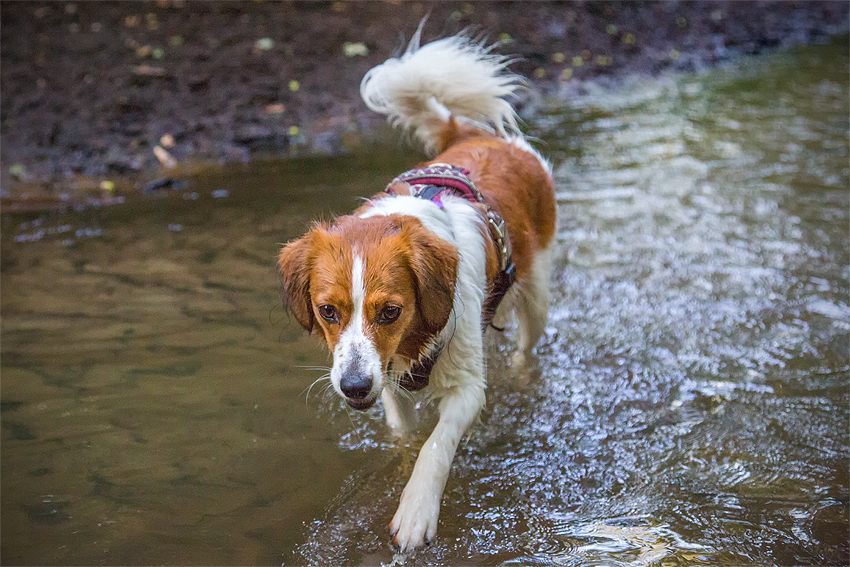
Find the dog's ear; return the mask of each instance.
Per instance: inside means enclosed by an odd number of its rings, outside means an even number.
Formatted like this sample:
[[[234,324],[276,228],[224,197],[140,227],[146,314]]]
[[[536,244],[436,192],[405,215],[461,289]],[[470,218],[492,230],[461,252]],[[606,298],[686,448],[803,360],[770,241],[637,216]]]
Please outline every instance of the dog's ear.
[[[448,322],[453,305],[459,259],[457,251],[453,246],[423,227],[418,220],[414,222],[407,222],[403,230],[408,240],[411,266],[417,286],[418,309],[428,334],[435,334],[442,330]]]
[[[308,257],[311,247],[311,240],[308,235],[290,242],[283,247],[279,255],[278,264],[279,270],[282,280],[282,295],[284,305],[308,333],[312,333],[315,322],[309,290],[310,286],[310,268],[308,264]]]

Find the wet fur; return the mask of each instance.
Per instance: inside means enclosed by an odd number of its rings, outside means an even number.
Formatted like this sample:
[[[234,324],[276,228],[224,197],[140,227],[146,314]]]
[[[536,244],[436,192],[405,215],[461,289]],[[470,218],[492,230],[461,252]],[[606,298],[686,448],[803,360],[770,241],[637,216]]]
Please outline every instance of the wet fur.
[[[405,184],[398,184],[393,195],[381,193],[353,213],[313,227],[305,236],[284,246],[279,257],[284,299],[294,317],[309,332],[321,335],[335,356],[330,378],[335,389],[355,409],[367,409],[381,397],[389,426],[402,435],[413,426],[411,402],[398,388],[398,376],[439,347],[443,349],[430,375],[429,393],[439,401],[440,419],[421,451],[390,526],[396,545],[405,552],[435,537],[441,497],[459,441],[485,403],[485,367],[481,321],[483,305],[499,271],[498,256],[483,215],[484,208],[458,197],[444,197],[442,206],[410,196]],[[360,89],[367,104],[401,126],[412,129],[426,147],[441,153],[432,161],[466,168],[488,206],[504,216],[512,244],[517,280],[496,315],[502,321],[512,310],[518,317],[518,345],[515,362],[522,363],[543,333],[548,309],[548,279],[556,221],[556,212],[550,165],[517,132],[514,111],[503,98],[516,90],[522,80],[505,70],[506,61],[463,35],[444,39],[419,48],[418,32],[406,54],[368,72]]]

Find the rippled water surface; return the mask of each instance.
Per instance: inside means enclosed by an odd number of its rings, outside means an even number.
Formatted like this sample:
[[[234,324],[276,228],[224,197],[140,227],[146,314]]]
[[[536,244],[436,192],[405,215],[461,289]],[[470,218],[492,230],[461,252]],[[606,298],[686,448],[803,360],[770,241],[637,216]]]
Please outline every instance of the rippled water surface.
[[[530,376],[518,376],[503,363],[513,344],[512,330],[490,337],[488,406],[457,455],[445,494],[436,544],[407,558],[393,556],[386,529],[419,447],[435,417],[432,407],[421,404],[422,432],[407,444],[394,443],[383,427],[381,408],[355,414],[317,383],[330,359],[280,309],[273,263],[278,244],[303,232],[309,220],[352,209],[417,157],[386,155],[259,164],[207,172],[184,189],[109,207],[2,219],[2,563],[7,564],[288,564],[659,565],[847,564],[850,559],[848,540],[848,425],[850,418],[850,175],[848,168],[848,59],[845,40],[692,76],[636,82],[615,91],[592,91],[554,106],[532,128],[556,166],[560,223],[550,322]]]

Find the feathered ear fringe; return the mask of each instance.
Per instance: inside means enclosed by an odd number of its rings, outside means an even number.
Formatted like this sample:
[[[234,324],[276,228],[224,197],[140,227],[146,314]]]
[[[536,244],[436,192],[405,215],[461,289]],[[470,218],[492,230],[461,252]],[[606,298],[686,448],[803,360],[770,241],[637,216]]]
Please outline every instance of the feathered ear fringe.
[[[308,333],[312,333],[315,320],[313,315],[309,292],[310,279],[306,259],[309,245],[305,238],[291,242],[283,247],[279,255],[278,262],[279,271],[281,278],[281,292],[284,306]]]

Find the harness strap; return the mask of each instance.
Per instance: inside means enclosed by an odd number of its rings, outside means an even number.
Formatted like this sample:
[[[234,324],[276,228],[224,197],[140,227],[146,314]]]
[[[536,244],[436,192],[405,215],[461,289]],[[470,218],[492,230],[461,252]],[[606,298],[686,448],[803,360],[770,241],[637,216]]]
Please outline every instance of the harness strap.
[[[412,169],[399,175],[390,182],[384,190],[389,194],[394,194],[392,187],[395,183],[404,183],[410,186],[413,196],[431,201],[443,208],[442,195],[451,194],[462,197],[473,203],[480,203],[485,206],[489,232],[495,243],[499,262],[500,272],[506,272],[512,264],[511,258],[512,250],[506,224],[501,215],[486,204],[480,191],[469,177],[469,171],[463,168],[443,163],[435,163],[425,167]]]
[[[418,391],[424,388],[428,385],[430,376],[437,359],[441,353],[444,347],[441,343],[430,355],[418,361],[414,362],[409,372],[403,375],[398,384],[407,391]]]
[[[490,293],[486,299],[482,311],[482,329],[486,330],[491,324],[499,305],[516,278],[516,270],[512,258],[511,244],[505,221],[498,212],[489,207],[484,200],[482,194],[469,177],[469,170],[444,163],[433,163],[426,167],[413,169],[401,174],[391,181],[384,191],[389,194],[394,194],[392,187],[395,183],[406,183],[411,189],[413,196],[432,201],[442,209],[443,205],[441,198],[447,194],[460,196],[471,202],[484,204],[485,210],[485,217],[491,237],[495,243],[499,266],[499,270]],[[430,374],[442,350],[442,346],[423,360],[415,363],[408,374],[399,383],[404,388],[414,392],[427,386]]]
[[[425,167],[409,170],[396,177],[389,185],[398,182],[406,183],[413,188],[414,196],[420,197],[417,193],[430,186],[438,187],[443,190],[439,192],[454,193],[472,202],[484,202],[482,195],[469,177],[469,171],[463,168],[442,163],[435,163]],[[438,201],[439,206],[443,204]]]

